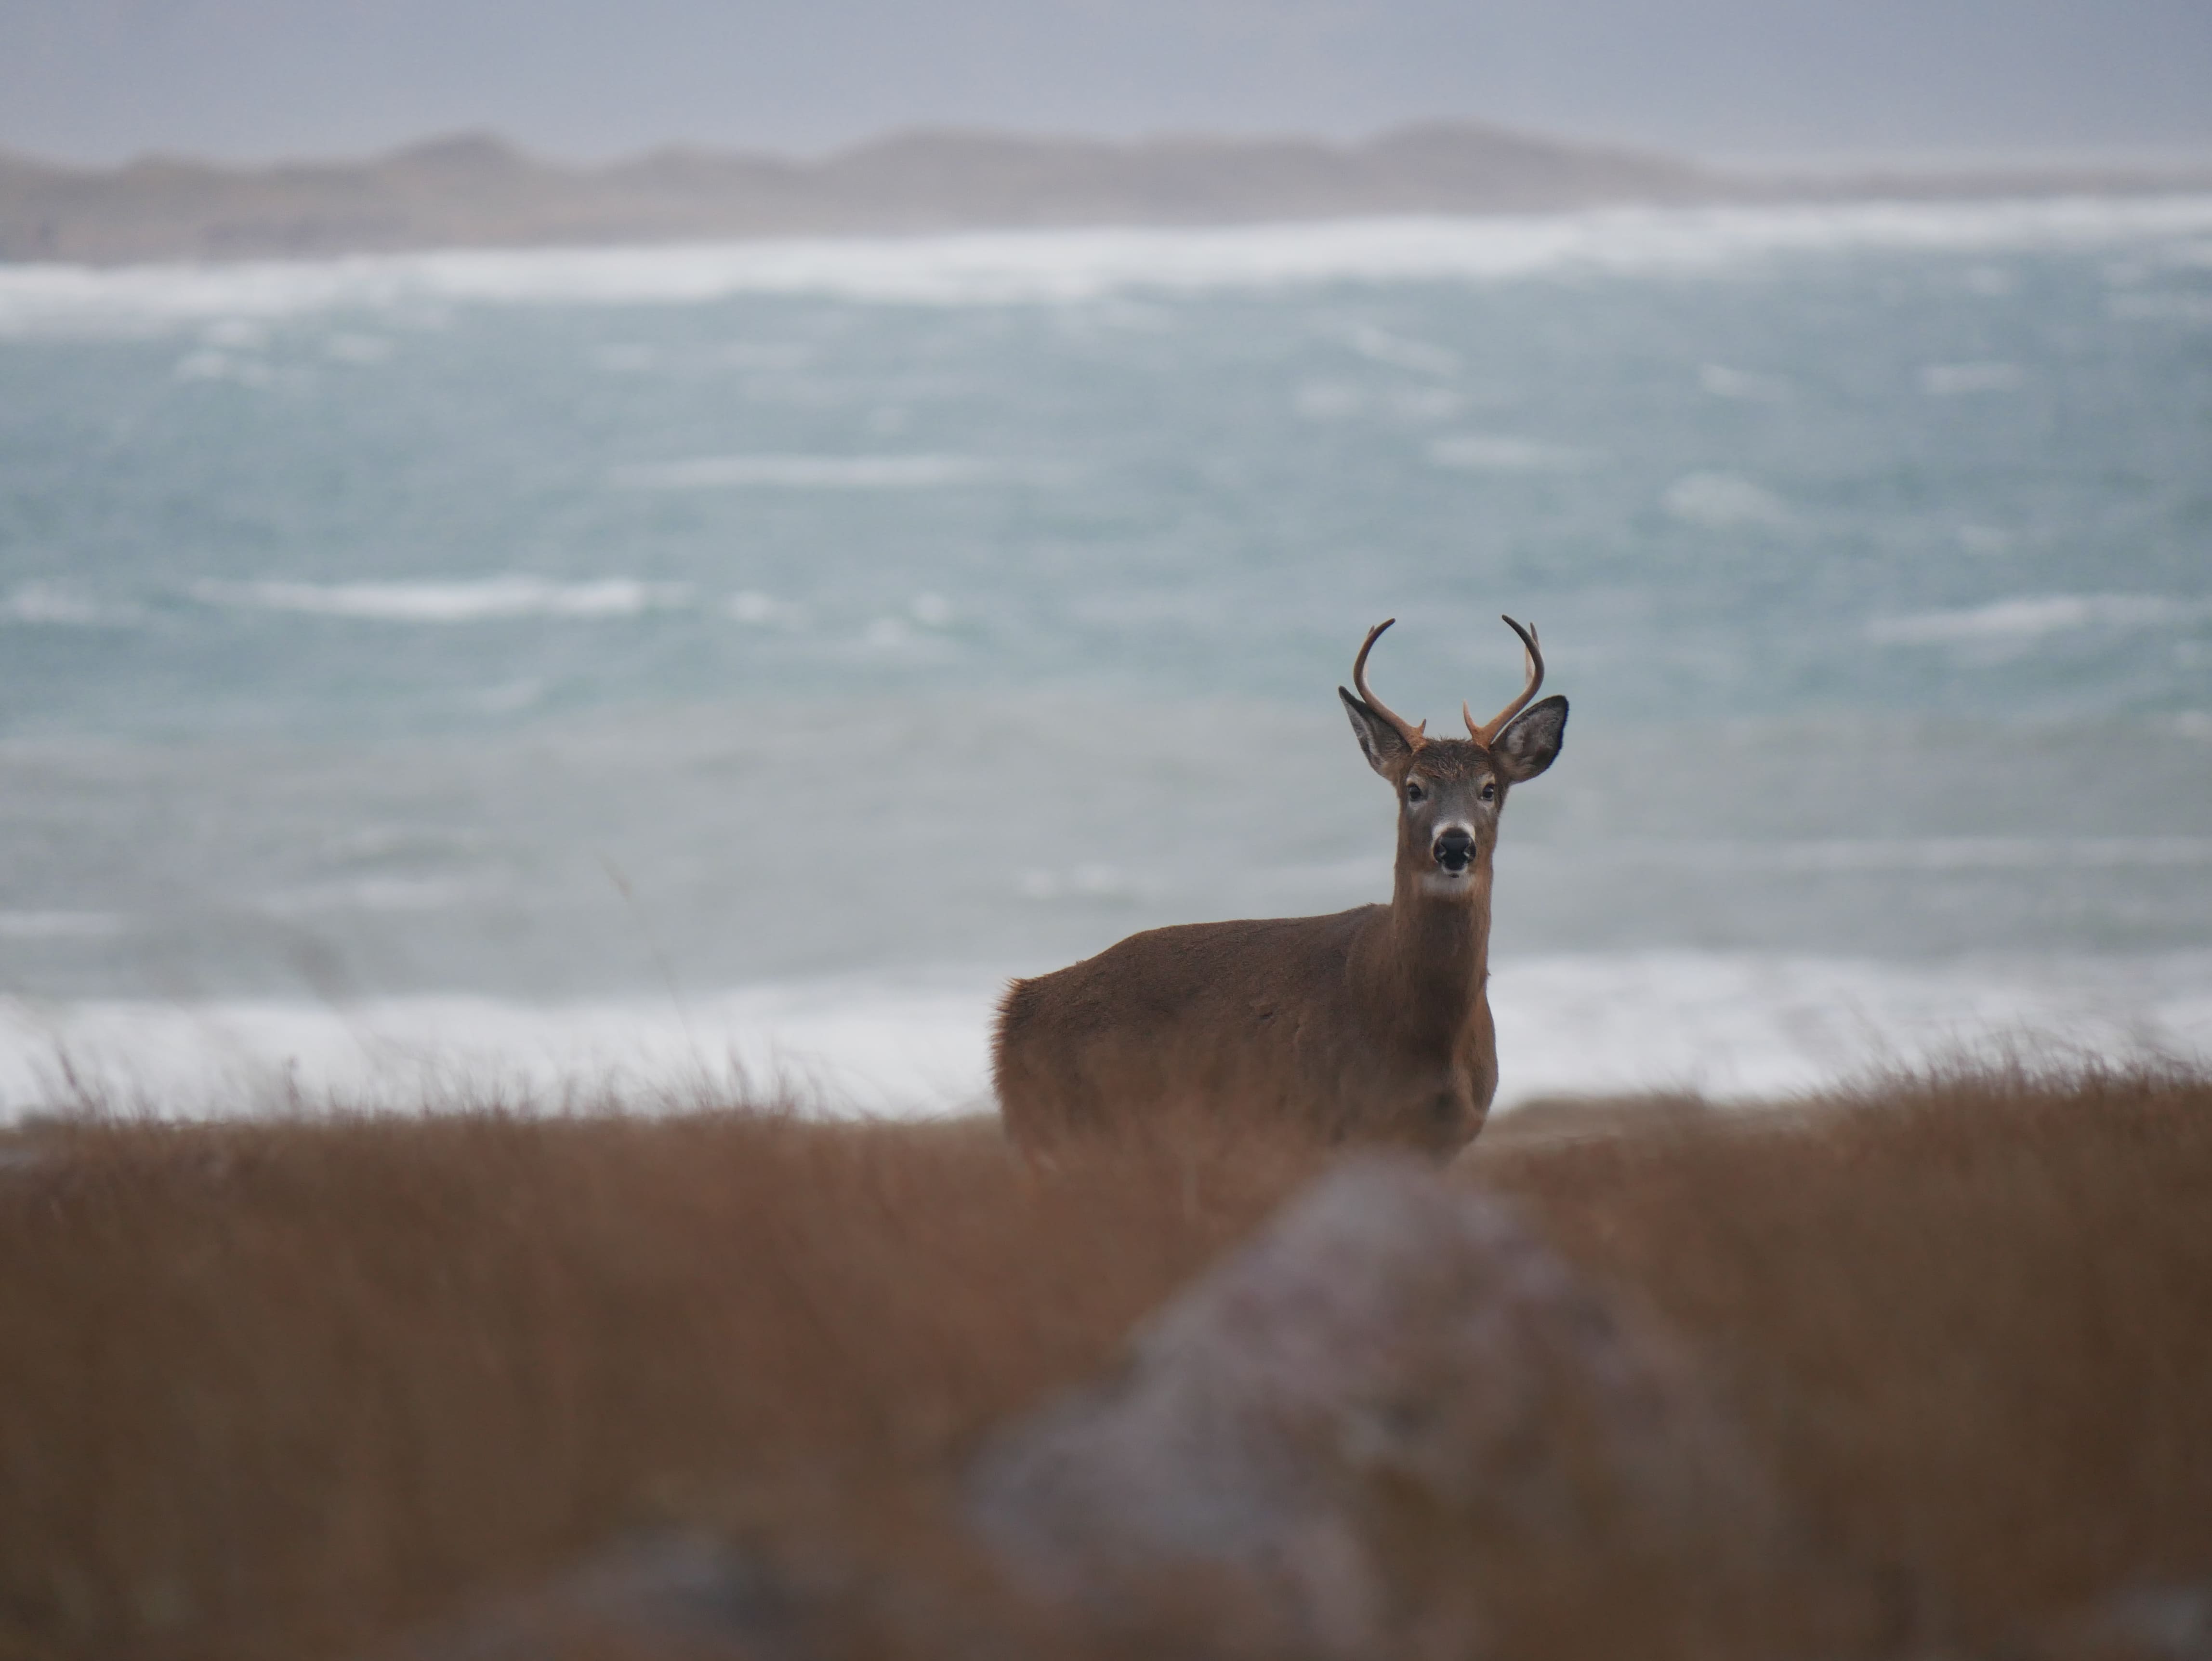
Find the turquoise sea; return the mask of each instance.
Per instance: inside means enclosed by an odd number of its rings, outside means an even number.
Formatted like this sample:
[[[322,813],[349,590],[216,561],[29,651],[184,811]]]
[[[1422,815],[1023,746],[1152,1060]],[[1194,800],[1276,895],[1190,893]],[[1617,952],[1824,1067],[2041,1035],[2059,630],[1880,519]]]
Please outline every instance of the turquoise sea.
[[[1723,1093],[1795,1088],[1885,1062],[1999,1045],[2105,1053],[2212,1051],[2212,198],[1590,212],[1555,217],[430,255],[250,267],[0,268],[0,1106],[20,1111],[94,1086],[174,1107],[248,1105],[280,1085],[405,1103],[443,1085],[614,1080],[638,1092],[735,1067],[906,1110],[975,1100],[992,989],[1157,922],[1338,909],[1387,893],[1390,815],[1334,697],[1367,625],[1395,616],[1372,677],[1394,705],[1444,727],[1505,702],[1519,669],[1500,611],[1536,623],[1574,716],[1560,764],[1514,797],[1500,856],[1496,988],[1507,1102],[1548,1091],[1692,1083]]]

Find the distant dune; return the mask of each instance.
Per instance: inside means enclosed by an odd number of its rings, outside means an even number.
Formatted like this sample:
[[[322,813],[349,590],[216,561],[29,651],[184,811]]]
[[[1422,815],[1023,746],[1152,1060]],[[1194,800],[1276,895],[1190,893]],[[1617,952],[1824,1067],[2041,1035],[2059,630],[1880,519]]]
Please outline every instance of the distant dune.
[[[1122,143],[933,130],[893,136],[817,160],[671,149],[605,167],[577,167],[542,161],[487,135],[445,137],[365,161],[234,167],[153,157],[109,170],[64,167],[0,153],[0,261],[101,263],[319,256],[452,246],[507,246],[1112,224],[1193,225],[1418,213],[1486,214],[1627,204],[2143,192],[2212,186],[2212,177],[2113,169],[1784,179],[1726,173],[1662,155],[1535,137],[1473,123],[1411,126],[1361,143],[1185,137]]]

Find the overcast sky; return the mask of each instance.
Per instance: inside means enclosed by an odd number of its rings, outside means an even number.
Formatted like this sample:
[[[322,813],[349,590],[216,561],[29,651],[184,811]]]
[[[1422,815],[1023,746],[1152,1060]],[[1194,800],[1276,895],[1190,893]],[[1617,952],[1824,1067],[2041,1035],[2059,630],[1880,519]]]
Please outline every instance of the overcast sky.
[[[598,159],[671,142],[816,152],[903,125],[931,122],[1113,136],[1170,130],[1360,134],[1410,120],[1462,116],[1735,159],[2212,153],[2212,0],[0,0],[0,147],[69,159],[109,161],[151,149],[236,159],[361,154],[456,130],[492,130],[552,155]]]

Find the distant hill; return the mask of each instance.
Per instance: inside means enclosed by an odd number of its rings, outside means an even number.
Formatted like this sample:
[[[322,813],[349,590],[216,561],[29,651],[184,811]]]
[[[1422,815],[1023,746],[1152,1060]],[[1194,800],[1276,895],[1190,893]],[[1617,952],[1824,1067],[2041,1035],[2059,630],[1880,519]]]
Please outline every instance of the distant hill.
[[[1079,225],[1224,223],[1413,213],[1487,214],[1619,204],[1908,195],[1917,197],[2212,188],[2212,173],[2189,178],[2141,173],[1990,173],[1790,180],[1725,174],[1665,155],[1539,138],[1472,123],[1409,127],[1352,145],[1294,138],[1166,137],[1128,143],[935,130],[899,134],[817,160],[671,149],[605,167],[574,167],[537,160],[488,135],[446,137],[366,161],[234,167],[157,157],[106,170],[64,167],[0,154],[0,260],[98,263],[258,259],[457,246],[502,246]]]

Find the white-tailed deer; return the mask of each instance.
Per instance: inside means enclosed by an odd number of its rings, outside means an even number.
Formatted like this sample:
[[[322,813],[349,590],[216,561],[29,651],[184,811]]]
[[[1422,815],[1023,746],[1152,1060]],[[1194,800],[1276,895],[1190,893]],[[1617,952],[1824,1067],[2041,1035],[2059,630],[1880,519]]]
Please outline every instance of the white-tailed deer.
[[[1486,994],[1494,849],[1500,812],[1510,787],[1546,771],[1560,750],[1569,706],[1559,696],[1531,704],[1544,674],[1536,633],[1506,618],[1526,650],[1526,688],[1492,720],[1479,726],[1463,703],[1468,738],[1432,738],[1392,711],[1370,691],[1364,673],[1373,643],[1395,618],[1370,630],[1354,661],[1354,692],[1339,689],[1363,752],[1398,798],[1398,835],[1392,900],[1324,916],[1198,923],[1141,932],[1073,966],[1011,985],[1000,1008],[994,1074],[1008,1135],[1025,1149],[1177,1111],[1295,1123],[1327,1139],[1395,1140],[1449,1153],[1479,1133],[1497,1086],[1494,1030]]]

